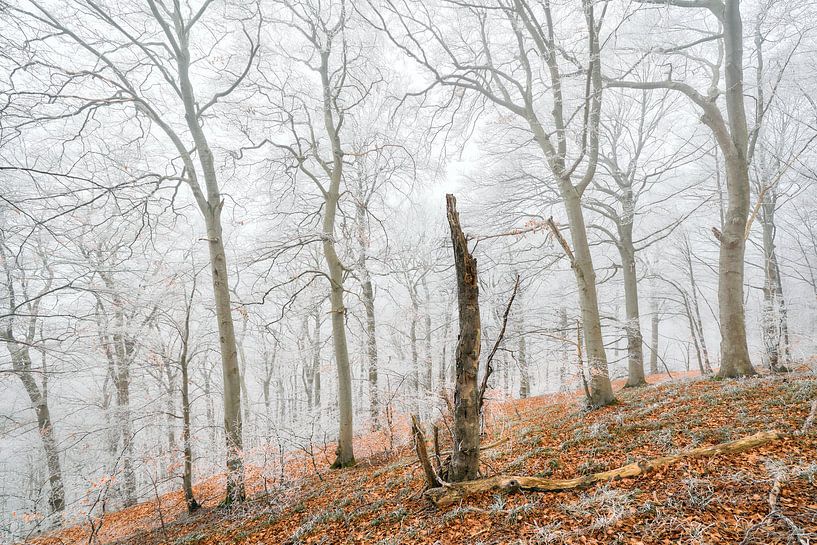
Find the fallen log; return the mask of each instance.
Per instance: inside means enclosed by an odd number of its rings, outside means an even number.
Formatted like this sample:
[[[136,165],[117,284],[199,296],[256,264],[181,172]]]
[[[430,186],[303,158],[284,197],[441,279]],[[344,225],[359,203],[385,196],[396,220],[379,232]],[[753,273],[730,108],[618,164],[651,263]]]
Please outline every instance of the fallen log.
[[[525,476],[503,475],[457,483],[446,483],[442,486],[428,489],[424,494],[439,507],[445,507],[471,496],[490,491],[501,491],[509,493],[521,490],[542,492],[547,491],[558,491],[585,487],[594,483],[634,477],[652,472],[685,459],[707,457],[723,454],[732,454],[747,451],[786,438],[787,434],[773,430],[759,432],[753,435],[711,446],[695,448],[678,454],[654,458],[633,463],[611,470],[568,479],[551,479]]]

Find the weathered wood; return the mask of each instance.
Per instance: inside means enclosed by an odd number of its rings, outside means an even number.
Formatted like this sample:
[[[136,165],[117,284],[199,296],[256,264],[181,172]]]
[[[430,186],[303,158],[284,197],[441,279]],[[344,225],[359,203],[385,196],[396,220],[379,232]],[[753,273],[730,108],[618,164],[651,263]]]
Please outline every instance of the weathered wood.
[[[479,390],[477,381],[481,344],[481,328],[476,260],[468,249],[467,239],[461,228],[455,197],[449,193],[446,197],[447,214],[453,248],[457,280],[459,311],[459,335],[455,359],[454,422],[454,448],[448,475],[450,480],[457,482],[472,480],[478,476],[479,467],[480,417]]]
[[[443,472],[442,457],[440,452],[439,435],[439,428],[435,423],[432,428],[433,438],[434,461],[435,469],[438,475],[442,476]]]
[[[419,461],[424,472],[427,487],[431,488],[443,486],[442,482],[432,467],[427,450],[425,436],[420,425],[419,419],[416,415],[412,415],[412,433],[415,445],[415,450]]]
[[[773,431],[764,431],[739,439],[710,446],[697,448],[674,455],[659,457],[633,463],[611,470],[569,479],[550,479],[526,476],[500,475],[488,478],[449,484],[427,490],[425,494],[439,507],[444,507],[474,495],[494,490],[509,492],[521,490],[544,492],[573,489],[591,485],[593,483],[634,477],[650,473],[685,459],[707,457],[723,454],[732,454],[747,451],[787,437],[784,433]]]

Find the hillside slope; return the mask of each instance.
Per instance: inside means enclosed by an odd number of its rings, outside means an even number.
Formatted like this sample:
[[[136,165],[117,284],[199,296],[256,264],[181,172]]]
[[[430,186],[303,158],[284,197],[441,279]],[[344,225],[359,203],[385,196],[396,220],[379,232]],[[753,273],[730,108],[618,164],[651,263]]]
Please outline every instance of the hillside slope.
[[[457,543],[766,543],[806,543],[817,539],[817,430],[814,426],[805,435],[780,441],[743,454],[686,460],[651,475],[557,493],[486,494],[446,509],[436,509],[422,495],[422,474],[408,444],[388,456],[370,457],[351,469],[308,476],[286,490],[272,491],[231,510],[208,508],[193,516],[181,515],[178,494],[163,497],[161,519],[154,501],[108,516],[99,540],[135,544],[201,545],[218,543],[275,544],[283,543],[366,544]],[[772,429],[788,433],[800,429],[817,394],[817,376],[803,371],[789,375],[720,382],[697,378],[668,381],[641,389],[618,391],[618,405],[588,413],[581,410],[574,396],[547,396],[492,405],[484,444],[498,443],[483,452],[483,473],[572,477],[698,446],[717,443]],[[77,527],[35,540],[39,544],[88,543],[87,527]],[[217,487],[217,479],[199,487]],[[770,499],[777,505],[771,516]]]

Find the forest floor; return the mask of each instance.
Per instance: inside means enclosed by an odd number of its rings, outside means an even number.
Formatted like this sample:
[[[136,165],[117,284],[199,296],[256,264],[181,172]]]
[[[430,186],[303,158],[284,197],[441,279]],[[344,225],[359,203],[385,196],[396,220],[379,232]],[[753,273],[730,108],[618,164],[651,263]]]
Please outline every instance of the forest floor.
[[[184,513],[180,492],[106,516],[98,535],[102,543],[189,545],[232,544],[471,544],[608,543],[612,544],[707,543],[814,543],[817,538],[817,424],[804,435],[786,438],[744,453],[686,460],[644,476],[555,493],[484,494],[440,510],[423,497],[423,475],[409,442],[385,454],[382,436],[360,437],[361,446],[380,445],[381,452],[360,460],[355,468],[307,474],[283,489],[260,491],[250,501],[226,510],[215,507],[223,489],[223,479],[212,479],[197,486],[197,494],[208,497],[204,508],[192,516]],[[740,380],[718,381],[692,376],[653,376],[649,387],[617,391],[618,404],[596,411],[584,412],[576,395],[551,395],[490,405],[483,444],[500,443],[482,452],[484,475],[507,474],[565,478],[610,469],[638,460],[680,452],[693,447],[719,443],[771,429],[790,434],[801,428],[817,395],[817,374],[805,368],[798,372]],[[35,539],[33,543],[48,545],[90,542],[87,523]],[[769,496],[776,483],[779,488],[773,515]]]

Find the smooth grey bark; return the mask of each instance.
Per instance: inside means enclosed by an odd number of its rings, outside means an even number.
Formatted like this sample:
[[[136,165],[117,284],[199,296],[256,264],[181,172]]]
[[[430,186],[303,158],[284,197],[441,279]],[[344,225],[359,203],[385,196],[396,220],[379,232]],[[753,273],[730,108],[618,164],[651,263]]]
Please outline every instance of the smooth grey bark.
[[[300,357],[301,367],[301,382],[303,386],[306,400],[307,411],[311,413],[313,405],[313,384],[314,380],[312,359],[313,337],[309,330],[309,326],[310,315],[305,315],[302,320],[300,333],[297,340],[297,344]],[[272,379],[270,374],[264,379],[267,382]]]
[[[659,322],[660,322],[657,302],[653,299],[651,306],[651,340],[650,349],[649,370],[650,374],[658,374],[658,359],[659,337]]]
[[[625,330],[627,338],[628,356],[628,376],[625,386],[630,387],[644,386],[646,382],[644,371],[643,352],[642,348],[643,342],[640,323],[638,284],[635,255],[632,237],[632,222],[619,226],[620,240],[618,247],[622,264],[622,273],[624,286],[625,306]]]
[[[309,342],[308,357],[304,358],[302,376],[306,397],[308,410],[312,411],[317,410],[320,414],[321,406],[321,350],[322,346],[321,329],[321,301],[315,303],[309,316],[304,317],[302,329],[304,338]],[[312,332],[308,331],[310,327],[309,321],[311,317],[312,323]]]
[[[781,339],[783,351],[784,365],[788,365],[792,362],[791,351],[791,345],[788,324],[788,311],[785,297],[783,292],[782,275],[776,253],[775,253],[774,258],[775,267],[777,271],[776,280],[776,285],[777,299],[779,307],[779,325],[781,333]]]
[[[321,350],[323,346],[323,339],[321,336],[321,329],[323,325],[321,319],[321,310],[323,306],[323,301],[317,301],[312,311],[312,335],[308,333],[309,326],[305,320],[304,325],[304,330],[311,344],[310,349],[311,359],[306,372],[307,396],[308,397],[307,404],[310,410],[316,410],[320,413],[321,407],[321,363],[322,359]]]
[[[763,303],[761,316],[763,337],[767,361],[771,370],[776,372],[786,370],[786,366],[789,362],[789,348],[787,312],[785,298],[783,293],[781,276],[779,268],[775,239],[776,232],[775,215],[777,204],[777,192],[772,188],[763,194],[759,217],[762,228],[762,245],[764,257],[764,272]]]
[[[366,279],[363,284],[363,303],[366,314],[366,352],[367,360],[366,377],[369,384],[369,417],[373,430],[380,430],[380,391],[377,382],[378,363],[377,356],[377,322],[375,321],[374,306],[374,290],[371,279]]]
[[[614,398],[608,372],[599,312],[595,270],[593,265],[580,197],[574,190],[562,186],[566,193],[563,198],[571,231],[571,237],[573,244],[573,256],[571,264],[578,287],[584,344],[590,378],[589,383],[590,395],[588,400],[591,406],[600,407],[611,403]]]
[[[644,3],[658,3],[687,8],[701,8],[709,10],[723,26],[724,90],[720,92],[714,84],[705,96],[687,84],[670,80],[645,82],[637,81],[610,81],[607,86],[642,89],[668,89],[683,93],[704,112],[700,119],[712,132],[723,155],[726,174],[727,207],[722,230],[715,231],[720,243],[718,302],[720,319],[721,347],[721,367],[718,373],[719,377],[737,377],[757,374],[749,357],[743,301],[745,242],[745,232],[748,220],[750,192],[748,167],[749,161],[749,134],[745,109],[743,75],[743,28],[740,10],[740,0],[730,0],[711,2],[689,2],[685,0],[639,0]],[[716,102],[719,95],[723,96],[726,107],[726,118]],[[717,83],[717,74],[713,81]]]
[[[239,383],[241,395],[243,417],[242,422],[245,426],[249,425],[251,421],[249,396],[246,378],[246,373],[247,365],[246,354],[244,346],[249,320],[249,314],[245,312],[242,315],[241,333],[237,340],[237,344],[239,367]]]
[[[410,370],[409,389],[410,395],[413,399],[414,412],[418,414],[420,409],[421,387],[420,380],[419,357],[417,327],[420,318],[419,311],[419,302],[415,283],[409,280],[409,292],[411,308],[411,318],[409,326]]]
[[[600,317],[595,273],[581,201],[583,192],[593,179],[597,167],[599,151],[599,129],[602,94],[601,64],[597,25],[592,4],[587,0],[583,0],[583,4],[589,37],[588,43],[590,56],[588,73],[589,109],[585,130],[589,133],[588,162],[587,170],[578,185],[574,185],[567,173],[564,134],[560,134],[556,151],[538,120],[528,119],[537,141],[548,159],[553,173],[557,176],[559,189],[567,217],[573,245],[573,257],[571,264],[578,288],[584,341],[590,376],[590,403],[594,408],[613,403],[614,396],[608,370]],[[554,101],[554,118],[557,132],[563,131],[565,127],[561,81],[553,40],[554,34],[549,5],[546,9],[548,32],[546,51],[546,62],[551,76],[552,90]]]
[[[202,362],[202,367],[203,391],[205,403],[205,413],[207,424],[210,450],[216,451],[218,445],[217,434],[217,430],[212,388],[212,376],[211,378],[212,369],[205,357]]]
[[[346,308],[344,302],[343,266],[336,252],[334,228],[339,196],[339,188],[342,174],[340,144],[329,109],[325,110],[327,130],[331,135],[335,160],[332,177],[325,197],[326,201],[323,224],[323,252],[329,274],[332,336],[338,380],[339,435],[335,461],[331,464],[333,468],[349,467],[355,464],[353,449],[353,412],[351,374],[345,326]],[[322,72],[327,74],[325,83],[328,87],[328,72]],[[329,99],[326,97],[327,107]]]
[[[206,199],[199,190],[193,192],[199,194],[197,200],[205,221],[216,315],[218,324],[219,343],[222,365],[225,439],[227,451],[227,478],[225,503],[243,501],[246,495],[242,455],[243,447],[241,403],[241,380],[231,299],[228,282],[228,271],[221,218],[224,202],[221,194],[216,172],[213,153],[200,122],[199,110],[195,96],[193,84],[189,76],[190,59],[189,34],[183,30],[185,25],[177,8],[173,16],[180,48],[177,54],[179,81],[185,112],[185,119],[195,144],[200,166],[205,181]],[[195,169],[188,168],[188,176],[195,180]],[[192,159],[187,153],[187,161],[192,167]],[[191,187],[197,188],[199,183],[195,182]]]
[[[321,18],[320,9],[299,10],[296,5],[285,3],[281,6],[288,9],[292,17],[291,23],[309,43],[308,47],[314,56],[307,64],[320,80],[320,102],[319,117],[305,121],[307,135],[298,134],[300,125],[286,124],[287,130],[291,131],[300,149],[301,142],[309,142],[309,152],[299,151],[288,145],[276,146],[289,153],[295,167],[315,185],[322,198],[321,246],[325,265],[324,273],[329,283],[330,314],[333,350],[338,382],[338,439],[335,459],[331,465],[335,469],[355,465],[353,442],[353,418],[354,414],[352,376],[345,323],[347,311],[344,300],[344,274],[346,270],[337,252],[336,221],[341,193],[341,184],[344,179],[344,151],[341,141],[341,133],[348,111],[344,104],[343,92],[349,84],[346,76],[348,67],[347,44],[345,32],[347,21],[345,12],[339,13],[336,21],[330,22]],[[328,143],[328,158],[320,157],[321,140]],[[334,52],[340,60],[337,66],[329,66]],[[312,171],[313,163],[320,170]],[[363,100],[356,96],[354,100]]]
[[[614,359],[617,363],[621,358],[621,353],[620,340],[619,336],[616,336],[613,346],[614,354]],[[620,308],[619,301],[615,301],[614,313],[615,321],[620,323]],[[626,340],[626,327],[625,329],[625,342]]]
[[[312,356],[312,381],[313,385],[312,396],[312,408],[320,411],[322,407],[322,398],[321,387],[322,383],[321,369],[322,355],[321,351],[322,347],[321,332],[321,315],[320,317],[321,305],[316,307],[313,317],[314,321],[314,340]]]
[[[367,212],[367,205],[363,193],[363,180],[361,175],[359,182],[359,194],[356,201],[356,223],[359,255],[358,256],[358,269],[360,277],[361,291],[361,298],[364,308],[365,315],[366,345],[366,365],[365,374],[367,378],[369,399],[369,417],[372,430],[380,429],[379,405],[378,368],[378,354],[375,311],[375,298],[373,285],[367,262],[368,250],[370,245],[366,220]]]
[[[193,459],[191,431],[191,402],[189,392],[190,332],[190,323],[193,301],[196,289],[196,279],[194,275],[190,296],[187,300],[185,318],[181,334],[182,349],[179,358],[179,363],[181,374],[182,433],[183,451],[183,492],[188,513],[192,513],[198,509],[200,505],[195,498],[193,491]]]
[[[520,300],[518,305],[516,325],[517,325],[517,357],[519,369],[520,384],[519,385],[519,397],[523,399],[529,397],[531,390],[525,326],[524,300]],[[520,299],[523,299],[522,293],[519,293]],[[546,377],[545,383],[548,382]]]
[[[58,516],[65,510],[65,495],[59,451],[47,396],[47,381],[44,373],[42,389],[37,383],[33,375],[34,371],[28,347],[17,342],[13,335],[8,335],[10,327],[4,333],[3,338],[11,357],[13,371],[21,381],[27,393],[31,407],[34,411],[37,419],[37,428],[40,435],[48,475],[49,489],[48,502],[50,514]]]
[[[344,302],[343,265],[335,249],[335,222],[340,194],[340,186],[343,176],[343,153],[341,145],[339,124],[335,117],[338,96],[333,95],[329,64],[330,51],[328,46],[320,50],[320,65],[318,69],[322,84],[323,123],[326,135],[330,142],[332,156],[331,165],[327,170],[329,177],[329,185],[324,191],[324,210],[322,228],[322,244],[330,285],[330,308],[334,354],[338,377],[339,432],[336,458],[332,464],[333,468],[349,467],[355,464],[353,449],[353,413],[351,372],[345,326],[346,308]]]
[[[749,357],[743,301],[745,242],[745,233],[749,210],[750,191],[748,165],[748,143],[749,139],[744,100],[743,73],[743,38],[740,0],[725,0],[722,19],[724,29],[725,59],[725,100],[729,123],[728,131],[722,119],[704,117],[704,121],[715,131],[725,159],[727,196],[728,200],[719,258],[719,309],[721,338],[721,364],[718,377],[737,377],[757,374]]]
[[[567,385],[568,367],[568,363],[570,356],[569,344],[567,338],[570,333],[567,312],[565,307],[559,307],[557,314],[558,333],[561,340],[561,364],[559,372],[560,376],[560,390],[565,391]]]
[[[725,211],[724,198],[723,183],[721,173],[721,169],[718,148],[715,148],[713,152],[714,160],[714,172],[716,184],[716,195],[718,200],[719,222],[719,228],[723,230],[725,223]]]

